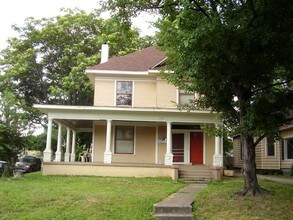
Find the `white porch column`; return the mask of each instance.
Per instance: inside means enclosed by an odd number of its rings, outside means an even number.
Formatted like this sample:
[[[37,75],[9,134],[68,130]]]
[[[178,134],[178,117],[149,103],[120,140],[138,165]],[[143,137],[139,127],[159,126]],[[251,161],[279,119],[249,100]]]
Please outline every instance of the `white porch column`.
[[[107,125],[106,142],[106,149],[104,153],[104,163],[111,163],[112,161],[111,143],[111,127],[112,125],[111,120],[107,120]]]
[[[215,139],[215,153],[213,157],[213,166],[215,166],[222,167],[223,165],[223,156],[220,151],[221,145],[221,138],[218,136],[216,136]]]
[[[72,148],[70,149],[72,149],[70,157],[70,161],[73,162],[75,162],[75,152],[76,138],[76,131],[73,130],[72,133],[73,131],[72,136]]]
[[[49,118],[48,121],[47,138],[46,144],[46,148],[43,153],[43,161],[46,162],[51,162],[52,160],[52,150],[51,145],[52,129],[52,119]]]
[[[65,162],[69,162],[70,160],[70,130],[71,129],[67,128],[67,134],[66,145],[66,149],[65,156],[64,158]]]
[[[172,145],[172,139],[171,126],[171,122],[167,122],[167,142],[165,158],[165,165],[172,165],[173,163]]]
[[[61,162],[61,144],[62,130],[62,126],[59,122],[58,125],[58,134],[57,145],[57,149],[55,155],[55,160],[53,161],[57,162]]]

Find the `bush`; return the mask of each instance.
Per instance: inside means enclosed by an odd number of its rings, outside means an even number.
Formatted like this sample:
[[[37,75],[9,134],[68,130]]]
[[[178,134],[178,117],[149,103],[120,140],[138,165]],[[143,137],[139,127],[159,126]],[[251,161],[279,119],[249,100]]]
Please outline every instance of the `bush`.
[[[13,171],[12,170],[9,166],[5,166],[2,174],[2,177],[11,177],[13,175]]]

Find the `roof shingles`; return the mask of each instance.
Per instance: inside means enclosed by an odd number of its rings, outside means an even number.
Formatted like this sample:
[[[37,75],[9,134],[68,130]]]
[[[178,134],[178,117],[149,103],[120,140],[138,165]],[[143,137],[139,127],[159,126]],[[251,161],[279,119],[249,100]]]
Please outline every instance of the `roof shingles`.
[[[90,67],[86,70],[104,70],[125,71],[147,71],[166,58],[166,57],[165,53],[159,50],[154,46],[153,46],[134,52],[124,56],[118,57],[114,57],[110,58],[107,62]]]

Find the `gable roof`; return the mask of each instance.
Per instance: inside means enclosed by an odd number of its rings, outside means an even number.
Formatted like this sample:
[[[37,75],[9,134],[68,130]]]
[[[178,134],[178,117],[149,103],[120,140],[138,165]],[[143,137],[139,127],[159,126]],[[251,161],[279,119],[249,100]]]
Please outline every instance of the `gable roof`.
[[[155,69],[155,68],[163,63],[166,57],[165,53],[161,51],[154,46],[152,46],[147,48],[119,57],[114,57],[110,58],[107,62],[103,63],[87,68],[87,70],[104,70],[125,71],[147,71],[151,69]]]

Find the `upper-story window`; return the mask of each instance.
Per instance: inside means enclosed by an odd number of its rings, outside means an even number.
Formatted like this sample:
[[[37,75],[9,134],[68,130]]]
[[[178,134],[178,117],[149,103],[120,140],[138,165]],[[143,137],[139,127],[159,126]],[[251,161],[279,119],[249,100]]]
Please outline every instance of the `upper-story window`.
[[[266,156],[275,156],[275,141],[273,137],[267,137],[266,140]]]
[[[183,87],[178,89],[178,104],[181,105],[188,105],[192,104],[191,101],[195,99],[195,93],[188,90],[192,89],[191,88],[191,83],[189,82],[183,82],[182,86]]]
[[[195,96],[194,93],[187,92],[182,90],[179,90],[179,105],[187,105],[191,104],[190,101],[190,100],[194,100]]]
[[[116,106],[127,106],[131,107],[132,105],[132,99],[133,87],[133,83],[130,81],[117,81],[116,90]]]

